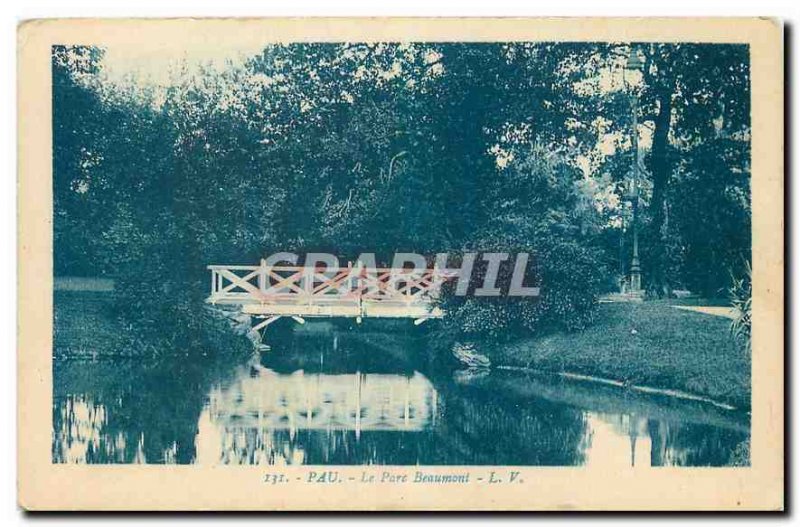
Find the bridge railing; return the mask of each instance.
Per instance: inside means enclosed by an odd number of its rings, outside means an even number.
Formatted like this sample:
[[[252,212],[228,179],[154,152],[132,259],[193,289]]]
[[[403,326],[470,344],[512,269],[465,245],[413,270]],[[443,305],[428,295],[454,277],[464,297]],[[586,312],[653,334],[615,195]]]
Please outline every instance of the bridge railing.
[[[438,295],[442,283],[454,277],[454,272],[434,267],[418,271],[392,268],[368,268],[358,262],[354,265],[350,263],[334,272],[328,272],[324,267],[284,266],[268,266],[263,260],[260,266],[234,265],[208,265],[211,275],[211,293],[207,301],[214,303],[274,303],[285,302],[308,303],[359,303],[363,301],[388,302],[409,304],[428,303]]]

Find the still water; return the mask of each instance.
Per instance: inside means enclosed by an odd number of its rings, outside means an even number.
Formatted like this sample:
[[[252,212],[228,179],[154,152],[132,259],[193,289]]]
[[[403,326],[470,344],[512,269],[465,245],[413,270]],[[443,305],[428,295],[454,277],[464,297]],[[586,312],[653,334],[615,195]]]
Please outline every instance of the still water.
[[[391,339],[325,332],[317,335],[291,335],[279,341],[258,360],[199,364],[183,360],[157,367],[146,367],[133,360],[60,360],[54,363],[53,460],[60,463],[165,463],[297,465],[301,464],[500,465],[711,466],[728,465],[749,437],[748,416],[703,404],[634,395],[622,390],[543,375],[496,370],[464,370],[427,376],[419,372]]]

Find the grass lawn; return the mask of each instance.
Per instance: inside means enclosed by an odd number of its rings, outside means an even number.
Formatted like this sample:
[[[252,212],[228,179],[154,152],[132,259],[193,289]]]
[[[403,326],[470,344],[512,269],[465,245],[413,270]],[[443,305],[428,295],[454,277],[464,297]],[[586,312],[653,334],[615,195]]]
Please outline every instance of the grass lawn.
[[[124,354],[125,346],[111,313],[111,293],[81,290],[67,290],[54,292],[54,356],[59,358],[67,356],[76,357],[95,357],[109,355],[115,356]]]
[[[544,370],[585,374],[654,387],[679,390],[729,403],[741,408],[750,406],[750,356],[734,343],[729,330],[731,320],[721,317],[676,309],[671,301],[650,301],[641,303],[617,303],[601,304],[596,322],[586,330],[570,333],[561,333],[517,342],[504,347],[493,356],[493,362],[498,365],[521,366]]]

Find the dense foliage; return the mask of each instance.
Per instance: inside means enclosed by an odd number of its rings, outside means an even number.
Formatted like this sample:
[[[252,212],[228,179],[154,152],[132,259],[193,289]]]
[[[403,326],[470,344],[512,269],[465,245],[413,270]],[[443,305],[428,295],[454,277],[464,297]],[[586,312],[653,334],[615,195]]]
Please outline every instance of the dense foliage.
[[[657,45],[636,47],[645,60],[645,71],[632,84],[619,80],[630,46],[583,44],[277,44],[239,65],[220,68],[187,66],[166,85],[111,81],[104,75],[104,51],[85,47],[55,47],[53,53],[55,268],[56,275],[105,275],[117,279],[122,318],[138,328],[169,325],[169,339],[185,343],[200,337],[209,323],[197,314],[208,286],[205,265],[212,263],[251,263],[274,251],[330,251],[350,259],[362,251],[435,253],[473,251],[532,252],[542,297],[516,301],[450,300],[450,322],[463,331],[506,333],[511,329],[578,328],[590,322],[598,294],[614,289],[630,258],[630,208],[624,202],[631,163],[630,93],[639,99],[640,143],[644,145],[642,244],[646,284],[659,296],[672,287],[688,287],[704,294],[718,294],[749,259],[749,78],[746,47],[722,45]]]

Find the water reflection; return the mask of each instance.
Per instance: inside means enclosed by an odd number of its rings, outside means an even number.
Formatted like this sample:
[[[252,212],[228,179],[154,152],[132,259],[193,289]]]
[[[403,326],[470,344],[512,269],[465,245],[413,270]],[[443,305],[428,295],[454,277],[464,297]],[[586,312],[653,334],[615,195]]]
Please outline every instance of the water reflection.
[[[328,462],[341,450],[356,450],[363,435],[377,432],[411,433],[429,430],[435,425],[437,406],[437,393],[430,381],[418,372],[409,376],[385,374],[328,374],[297,372],[290,374],[281,374],[259,365],[242,370],[232,383],[211,389],[208,403],[200,417],[199,433],[196,442],[199,462],[293,464],[306,462],[309,455],[315,458],[315,453],[306,453],[305,443],[318,444],[321,451],[320,462]]]
[[[212,388],[206,410],[212,421],[223,427],[234,429],[255,427],[273,430],[286,429],[293,435],[299,430],[349,430],[360,436],[361,431],[385,430],[390,431],[419,431],[428,428],[435,417],[436,392],[428,379],[419,373],[410,376],[382,374],[307,374],[301,371],[288,375],[279,374],[269,369],[252,367],[249,375],[240,374],[230,386]]]
[[[593,466],[616,467],[626,465],[638,467],[675,466],[723,466],[730,463],[733,447],[747,436],[742,432],[695,424],[691,425],[633,415],[616,415],[587,413],[586,455],[585,464]]]
[[[633,396],[618,390],[511,372],[463,372],[432,380],[412,368],[401,350],[360,337],[322,335],[310,339],[293,336],[282,349],[278,345],[261,362],[244,365],[178,365],[150,370],[131,362],[65,360],[55,363],[53,460],[62,463],[341,464],[464,464],[644,466],[729,464],[734,448],[750,436],[747,417],[701,405]]]

